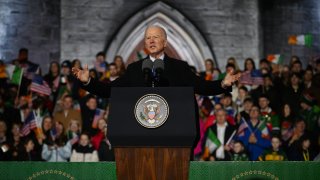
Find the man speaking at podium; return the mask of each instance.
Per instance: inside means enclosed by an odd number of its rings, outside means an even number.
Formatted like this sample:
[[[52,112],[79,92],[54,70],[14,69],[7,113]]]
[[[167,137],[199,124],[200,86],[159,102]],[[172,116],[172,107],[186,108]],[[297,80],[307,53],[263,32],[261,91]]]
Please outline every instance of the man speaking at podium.
[[[146,87],[150,86],[163,87],[179,87],[183,86],[194,87],[195,93],[203,95],[216,95],[230,91],[233,83],[239,79],[241,73],[235,74],[229,72],[223,80],[211,81],[206,81],[195,75],[191,70],[186,62],[169,57],[164,52],[167,45],[167,35],[165,29],[159,26],[154,25],[146,28],[144,38],[144,45],[149,54],[149,56],[142,60],[133,63],[128,66],[125,74],[111,83],[105,84],[89,77],[88,65],[85,65],[83,70],[73,67],[72,70],[74,74],[83,84],[83,88],[93,94],[106,98],[110,97],[111,87]],[[158,68],[156,68],[156,64],[158,64]]]
[[[144,45],[149,54],[149,56],[142,60],[130,64],[127,68],[127,70],[124,75],[115,80],[110,83],[103,83],[97,80],[89,78],[89,74],[88,65],[85,65],[83,70],[73,67],[72,71],[83,84],[83,88],[93,94],[106,98],[110,97],[111,87],[183,87],[181,86],[189,87],[193,87],[195,93],[203,95],[217,95],[226,92],[231,91],[232,84],[239,79],[240,74],[233,74],[233,72],[228,72],[223,80],[209,81],[204,80],[193,73],[187,63],[181,60],[174,59],[166,55],[164,52],[167,45],[167,37],[166,32],[162,27],[153,25],[146,28],[144,38]],[[198,121],[196,121],[197,136],[195,139],[194,144],[196,144],[199,139],[199,126]],[[195,102],[195,109],[196,119],[198,114],[197,105]]]

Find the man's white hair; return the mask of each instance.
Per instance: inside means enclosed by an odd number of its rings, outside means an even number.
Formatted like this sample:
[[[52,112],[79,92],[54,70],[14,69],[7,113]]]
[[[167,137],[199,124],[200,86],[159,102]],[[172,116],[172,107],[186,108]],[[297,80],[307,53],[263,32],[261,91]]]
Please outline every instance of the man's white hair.
[[[145,35],[147,31],[147,30],[151,28],[157,28],[161,30],[163,34],[163,36],[166,40],[167,39],[167,35],[166,31],[162,26],[158,25],[151,25],[147,26],[147,27],[145,31]]]

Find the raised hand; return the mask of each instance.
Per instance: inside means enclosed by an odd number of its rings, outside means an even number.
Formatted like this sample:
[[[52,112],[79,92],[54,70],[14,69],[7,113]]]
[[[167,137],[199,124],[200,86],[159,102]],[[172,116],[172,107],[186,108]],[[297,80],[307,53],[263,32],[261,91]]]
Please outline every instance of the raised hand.
[[[72,72],[81,82],[86,83],[89,81],[89,73],[88,66],[86,63],[83,69],[84,70],[78,69],[80,68],[74,67],[72,68]]]
[[[228,71],[223,81],[223,85],[226,86],[232,86],[233,84],[234,83],[239,80],[240,76],[241,78],[241,74],[240,72],[236,74],[235,75],[233,71],[230,71],[229,73]]]

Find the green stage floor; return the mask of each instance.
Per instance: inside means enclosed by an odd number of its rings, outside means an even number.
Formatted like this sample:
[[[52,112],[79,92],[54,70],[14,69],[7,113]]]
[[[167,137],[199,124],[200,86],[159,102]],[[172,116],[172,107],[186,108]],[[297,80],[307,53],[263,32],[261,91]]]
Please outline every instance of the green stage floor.
[[[307,180],[311,179],[318,180],[320,179],[320,162],[190,162],[190,170],[189,179],[194,180],[203,180],[210,179],[221,180],[255,179],[292,180]],[[105,180],[112,179],[116,179],[115,162],[82,163],[56,163],[34,162],[0,162],[0,179],[3,180],[9,179],[16,180],[43,180],[47,180],[52,179],[56,180],[63,179],[81,179],[79,180],[101,179]]]

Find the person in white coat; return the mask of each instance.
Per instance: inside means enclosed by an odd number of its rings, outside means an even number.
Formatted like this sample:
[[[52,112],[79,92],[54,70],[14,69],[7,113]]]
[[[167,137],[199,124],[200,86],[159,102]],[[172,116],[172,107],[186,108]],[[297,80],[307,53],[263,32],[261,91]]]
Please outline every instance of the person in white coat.
[[[75,144],[74,148],[71,155],[70,162],[98,162],[99,160],[97,151],[94,148],[90,143],[90,139],[88,134],[84,133],[82,133],[79,140],[78,144]]]

